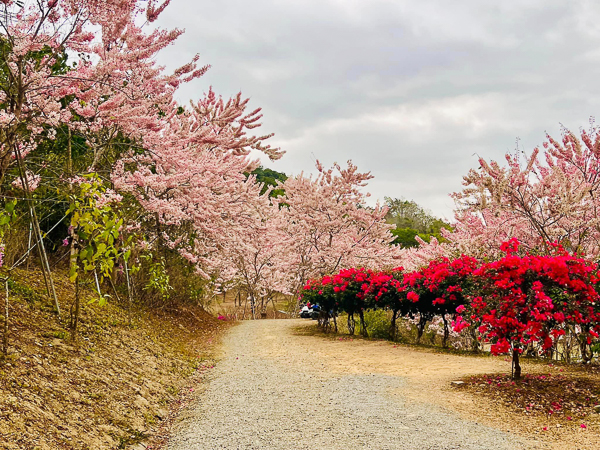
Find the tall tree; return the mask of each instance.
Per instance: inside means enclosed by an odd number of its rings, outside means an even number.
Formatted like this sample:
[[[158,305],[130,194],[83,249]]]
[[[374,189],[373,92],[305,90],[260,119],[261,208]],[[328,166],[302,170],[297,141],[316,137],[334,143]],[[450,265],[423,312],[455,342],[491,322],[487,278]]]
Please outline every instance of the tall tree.
[[[276,198],[274,202],[279,205],[286,216],[284,233],[292,239],[291,247],[282,256],[292,268],[289,272],[288,284],[291,292],[297,292],[307,279],[333,273],[343,267],[355,267],[391,266],[398,249],[390,245],[393,239],[390,232],[391,226],[384,221],[388,208],[377,206],[370,208],[366,204],[367,195],[361,190],[372,177],[370,173],[362,173],[349,161],[346,169],[336,163],[332,169],[326,169],[317,161],[318,174],[314,179],[303,174],[293,177],[278,185],[285,191],[285,195]]]
[[[594,125],[589,132],[582,130],[580,138],[565,128],[560,142],[548,135],[542,149],[536,147],[530,156],[519,154],[507,154],[505,167],[494,161],[489,163],[480,157],[480,169],[470,171],[465,178],[465,190],[454,195],[460,207],[456,216],[458,233],[448,238],[464,249],[487,242],[493,245],[509,237],[517,237],[525,250],[547,253],[552,249],[547,245],[552,242],[558,242],[570,251],[585,253],[588,257],[597,258],[600,253],[600,219],[598,215],[600,204],[600,134]]]
[[[254,177],[247,178],[244,174],[256,168],[257,162],[246,157],[252,149],[261,150],[274,159],[281,157],[281,152],[262,143],[271,136],[247,136],[245,132],[256,127],[261,116],[258,109],[246,114],[247,101],[239,95],[226,102],[211,91],[190,109],[174,108],[165,119],[163,128],[144,137],[145,151],[132,152],[118,162],[113,173],[113,180],[117,189],[132,195],[143,208],[143,220],[150,226],[149,231],[153,239],[178,251],[202,272],[213,264],[226,240],[252,222],[261,197]]]

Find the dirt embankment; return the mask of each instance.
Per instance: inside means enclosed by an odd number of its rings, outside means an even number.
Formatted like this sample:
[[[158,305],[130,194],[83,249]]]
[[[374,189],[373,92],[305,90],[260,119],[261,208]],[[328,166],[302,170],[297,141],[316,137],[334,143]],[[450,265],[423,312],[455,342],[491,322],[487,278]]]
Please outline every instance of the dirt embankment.
[[[199,310],[191,308],[130,314],[125,310],[112,304],[103,307],[85,302],[77,338],[71,338],[65,317],[59,321],[46,300],[39,293],[44,291],[43,282],[33,271],[17,273],[10,297],[10,344],[8,357],[0,363],[0,448],[9,450],[16,449],[111,449],[146,448],[140,444],[158,443],[168,429],[172,412],[195,390],[191,386],[201,380],[202,373],[213,366],[213,348],[223,330],[229,325]],[[73,288],[65,277],[58,276],[56,282],[63,309],[63,316],[67,316]],[[89,292],[87,301],[94,296]]]

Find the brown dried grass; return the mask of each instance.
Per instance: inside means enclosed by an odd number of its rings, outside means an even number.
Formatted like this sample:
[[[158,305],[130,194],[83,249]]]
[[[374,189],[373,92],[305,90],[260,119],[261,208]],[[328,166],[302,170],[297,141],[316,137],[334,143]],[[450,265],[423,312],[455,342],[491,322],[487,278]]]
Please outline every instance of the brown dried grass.
[[[135,311],[130,318],[126,309],[111,303],[103,307],[87,303],[95,297],[93,292],[85,291],[78,335],[74,340],[70,334],[66,318],[59,322],[44,293],[44,283],[38,270],[21,270],[14,274],[13,294],[10,298],[10,345],[8,355],[0,364],[0,448],[8,450],[25,449],[51,450],[60,449],[113,449],[126,448],[162,439],[168,431],[169,411],[179,406],[190,385],[200,380],[202,371],[213,364],[213,348],[220,335],[230,324],[217,320],[199,308],[188,307],[157,311]],[[55,281],[64,315],[68,315],[73,289],[65,274],[58,273]]]

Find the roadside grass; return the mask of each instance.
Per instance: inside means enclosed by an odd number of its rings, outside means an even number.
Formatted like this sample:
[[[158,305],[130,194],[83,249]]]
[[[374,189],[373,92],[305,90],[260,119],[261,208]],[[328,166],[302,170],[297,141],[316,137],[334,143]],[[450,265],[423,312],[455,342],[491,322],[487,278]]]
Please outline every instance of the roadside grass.
[[[416,343],[416,331],[413,329],[408,329],[402,330],[399,325],[399,332],[396,340],[391,340],[388,336],[389,322],[384,334],[383,331],[373,336],[369,327],[369,337],[365,337],[360,334],[358,322],[354,336],[349,334],[347,328],[345,315],[338,316],[338,333],[331,332],[324,332],[314,320],[311,325],[301,325],[293,328],[295,334],[305,336],[315,336],[334,341],[340,340],[359,341],[377,341],[386,342],[391,345],[409,347],[431,352],[452,354],[462,356],[469,356],[479,358],[488,358],[492,356],[487,352],[475,352],[471,350],[460,349],[450,346],[446,348],[442,347],[439,343],[432,343],[431,333],[425,333],[421,343]]]

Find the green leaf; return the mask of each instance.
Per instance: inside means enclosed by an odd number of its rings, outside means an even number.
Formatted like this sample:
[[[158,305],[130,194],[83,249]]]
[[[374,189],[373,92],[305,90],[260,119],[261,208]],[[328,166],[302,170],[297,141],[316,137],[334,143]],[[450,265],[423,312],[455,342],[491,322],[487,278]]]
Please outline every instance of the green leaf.
[[[80,259],[81,260],[83,261],[91,259],[91,257],[93,253],[93,249],[89,246],[84,248],[80,251],[79,257]]]
[[[6,203],[5,208],[6,211],[10,214],[12,214],[14,210],[16,205],[16,201],[14,201]]]

